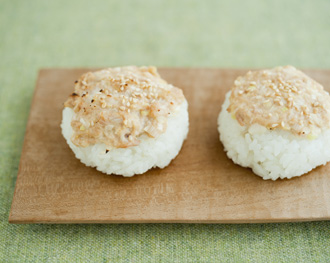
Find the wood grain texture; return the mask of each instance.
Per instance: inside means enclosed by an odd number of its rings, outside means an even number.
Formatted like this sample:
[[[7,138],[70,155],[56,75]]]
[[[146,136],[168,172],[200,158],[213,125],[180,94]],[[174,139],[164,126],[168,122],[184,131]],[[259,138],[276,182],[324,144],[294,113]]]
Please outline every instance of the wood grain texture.
[[[60,126],[63,103],[73,90],[73,82],[83,73],[92,69],[45,69],[40,72],[28,122],[11,211],[9,219],[9,223],[149,223],[173,222],[192,223],[248,223],[326,220],[330,219],[330,165],[322,166],[303,176],[289,180],[265,181],[253,174],[251,170],[237,166],[227,158],[219,139],[217,128],[217,117],[226,93],[237,76],[246,72],[246,70],[218,69],[177,69],[165,68],[159,70],[163,78],[182,89],[189,103],[190,131],[181,151],[175,160],[165,169],[153,169],[145,174],[128,178],[112,175],[106,175],[84,165],[76,159],[61,134]],[[306,72],[330,90],[330,70],[310,70]]]

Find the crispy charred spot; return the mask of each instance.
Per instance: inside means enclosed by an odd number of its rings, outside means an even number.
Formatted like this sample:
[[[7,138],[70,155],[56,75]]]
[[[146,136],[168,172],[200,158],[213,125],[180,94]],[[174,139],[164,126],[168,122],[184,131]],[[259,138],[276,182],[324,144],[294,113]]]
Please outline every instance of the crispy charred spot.
[[[73,93],[70,95],[74,97],[77,96],[79,95],[76,93]]]
[[[83,94],[82,97],[86,96],[88,94]]]
[[[103,88],[102,90],[101,88],[99,92],[103,92]]]
[[[94,99],[92,99],[91,102],[92,104],[94,101]]]
[[[76,84],[77,82],[78,84],[78,80],[77,79],[74,83]]]
[[[108,153],[109,151],[107,148],[105,152]]]
[[[128,139],[131,134],[130,133],[126,133],[128,134],[125,134],[125,138],[127,138]]]

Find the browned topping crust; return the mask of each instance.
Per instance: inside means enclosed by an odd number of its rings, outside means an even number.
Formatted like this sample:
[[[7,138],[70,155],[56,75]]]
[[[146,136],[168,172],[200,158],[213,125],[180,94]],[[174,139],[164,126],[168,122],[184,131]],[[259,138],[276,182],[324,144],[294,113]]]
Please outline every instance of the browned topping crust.
[[[71,123],[74,132],[71,139],[74,144],[78,146],[84,147],[98,143],[105,143],[108,147],[124,148],[137,145],[141,142],[137,138],[144,133],[151,137],[156,137],[166,131],[168,116],[177,110],[178,106],[185,100],[182,90],[166,83],[157,72],[156,67],[142,67],[128,66],[130,67],[110,68],[95,72],[89,72],[81,76],[79,80],[75,82],[75,89],[63,106],[73,108],[75,114]]]
[[[258,124],[271,129],[279,129],[288,130],[297,135],[304,136],[310,139],[315,138],[322,130],[330,128],[330,97],[328,92],[324,91],[323,86],[292,66],[286,66],[267,70],[248,72],[245,76],[237,78],[231,90],[230,105],[227,109],[238,122],[242,126],[250,126],[253,124]]]

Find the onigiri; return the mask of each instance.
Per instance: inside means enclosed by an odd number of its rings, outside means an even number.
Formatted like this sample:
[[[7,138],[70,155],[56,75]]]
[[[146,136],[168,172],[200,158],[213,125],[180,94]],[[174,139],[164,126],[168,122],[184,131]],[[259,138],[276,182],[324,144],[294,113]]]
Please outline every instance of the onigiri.
[[[290,178],[303,175],[318,166],[326,164],[330,159],[330,97],[328,92],[317,82],[302,72],[291,66],[285,66],[272,69],[249,72],[244,76],[238,77],[231,89],[227,94],[218,118],[218,130],[220,134],[220,139],[228,156],[233,162],[242,166],[252,168],[253,172],[265,179]]]
[[[74,91],[64,105],[61,128],[64,137],[77,158],[83,163],[105,173],[121,175],[128,177],[137,174],[141,174],[154,167],[164,168],[177,156],[188,133],[189,122],[188,117],[188,104],[183,94],[182,90],[168,83],[160,77],[155,67],[143,67],[130,66],[124,67],[110,68],[84,74],[75,83]]]

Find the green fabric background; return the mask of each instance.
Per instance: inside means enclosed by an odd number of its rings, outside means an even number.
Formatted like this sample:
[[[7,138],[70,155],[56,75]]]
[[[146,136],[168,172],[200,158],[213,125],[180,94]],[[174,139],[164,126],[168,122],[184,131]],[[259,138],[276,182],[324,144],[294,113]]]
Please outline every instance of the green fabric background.
[[[161,224],[123,225],[9,225],[8,219],[28,115],[38,70],[43,67],[102,67],[128,64],[185,67],[266,67],[289,64],[302,68],[330,68],[330,1],[289,1],[285,0],[271,1],[254,0],[250,1],[194,1],[156,0],[132,1],[72,0],[48,1],[0,0],[0,262],[210,262],[330,262],[330,222],[236,225]]]

